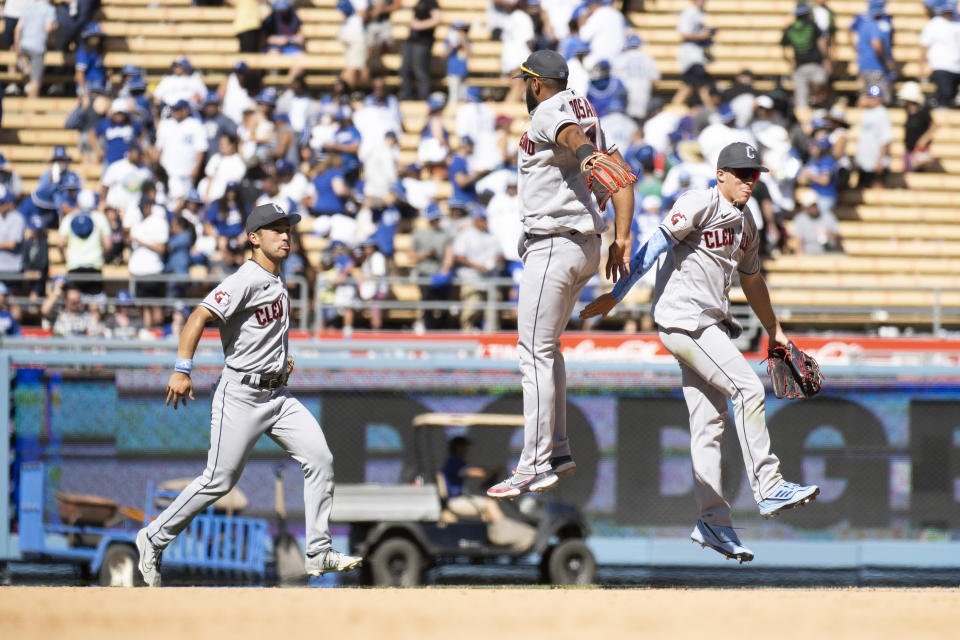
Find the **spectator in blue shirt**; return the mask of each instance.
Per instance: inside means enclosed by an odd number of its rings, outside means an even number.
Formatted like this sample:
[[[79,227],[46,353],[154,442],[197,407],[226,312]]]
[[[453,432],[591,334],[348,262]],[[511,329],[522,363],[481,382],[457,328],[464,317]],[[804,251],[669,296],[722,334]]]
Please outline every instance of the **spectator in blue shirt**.
[[[361,135],[358,129],[353,125],[350,107],[339,107],[335,116],[339,129],[334,135],[333,140],[323,145],[322,150],[326,152],[337,152],[341,155],[343,173],[348,185],[354,185],[359,178],[361,164],[358,155],[361,139]]]
[[[211,203],[208,208],[206,222],[206,235],[218,236],[218,247],[222,250],[231,245],[242,247],[245,241],[244,226],[248,211],[240,193],[239,184],[235,182],[229,182],[226,187],[223,197]]]
[[[317,193],[311,213],[316,216],[331,215],[344,212],[346,201],[351,192],[346,182],[341,165],[341,155],[335,153],[319,154],[315,168],[312,183]]]
[[[92,145],[98,157],[103,162],[104,172],[113,162],[123,159],[129,148],[133,146],[139,146],[143,137],[143,128],[141,124],[130,117],[129,99],[119,98],[113,101],[111,106],[110,115],[102,119],[94,129],[94,138]]]
[[[292,6],[290,0],[273,0],[273,12],[264,19],[261,29],[263,34],[266,38],[266,47],[264,51],[268,53],[282,53],[286,55],[293,55],[303,53],[304,37],[301,31],[302,23]]]
[[[467,60],[471,49],[468,37],[469,25],[459,20],[452,23],[444,44],[446,55],[446,77],[448,89],[448,103],[455,106],[461,98],[461,92],[464,81],[468,75],[468,69]]]
[[[207,95],[202,105],[200,116],[201,122],[206,132],[208,143],[207,159],[215,153],[219,145],[220,138],[225,135],[231,138],[237,138],[237,125],[221,111],[221,101],[216,91],[210,91]]]
[[[183,216],[177,215],[170,222],[170,237],[167,244],[168,254],[165,263],[165,273],[187,276],[189,275],[191,260],[190,251],[196,239],[196,232],[192,224],[187,221]],[[181,282],[169,282],[167,288],[167,297],[181,299],[188,283],[182,280]]]
[[[77,48],[75,62],[75,77],[78,95],[84,94],[89,83],[106,86],[106,68],[104,64],[104,34],[98,22],[93,22],[86,26],[81,35],[81,45]]]
[[[586,97],[595,110],[597,114],[601,118],[609,113],[625,111],[627,102],[627,90],[619,78],[611,75],[611,63],[606,60],[598,60],[591,72],[591,77]]]
[[[21,331],[18,322],[11,313],[7,299],[8,289],[5,283],[0,282],[0,334],[7,336],[16,337],[21,335]]]
[[[809,158],[798,177],[798,182],[807,184],[817,196],[817,202],[820,213],[824,219],[835,219],[834,210],[837,200],[837,165],[832,153],[832,145],[826,135],[820,135],[812,138],[809,143]]]
[[[468,136],[464,136],[460,141],[460,150],[452,156],[448,168],[448,173],[453,195],[457,200],[469,203],[477,202],[478,198],[476,187],[476,182],[491,173],[489,169],[471,172],[469,168],[470,158],[474,151],[474,141]]]
[[[57,188],[54,198],[56,206],[56,210],[61,219],[78,208],[77,198],[83,183],[77,174],[71,172],[66,175]]]
[[[889,102],[891,98],[890,83],[896,79],[897,68],[892,56],[893,31],[892,22],[885,13],[883,0],[870,0],[867,13],[858,15],[849,28],[855,34],[857,62],[859,77],[864,88],[875,85],[881,88],[885,102]]]

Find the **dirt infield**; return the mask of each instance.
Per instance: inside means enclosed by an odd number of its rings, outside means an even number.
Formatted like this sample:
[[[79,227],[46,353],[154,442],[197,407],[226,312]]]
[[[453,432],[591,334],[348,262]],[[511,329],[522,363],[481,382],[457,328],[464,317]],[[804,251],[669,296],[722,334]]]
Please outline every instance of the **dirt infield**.
[[[847,589],[843,590],[707,589],[593,589],[441,588],[413,590],[208,588],[123,589],[52,587],[12,587],[0,589],[0,637],[37,640],[51,638],[76,640],[232,638],[284,639],[377,638],[399,640],[441,637],[455,639],[515,637],[520,633],[535,633],[537,639],[617,640],[621,638],[713,638],[721,636],[819,639],[824,638],[954,638],[960,618],[960,589]]]

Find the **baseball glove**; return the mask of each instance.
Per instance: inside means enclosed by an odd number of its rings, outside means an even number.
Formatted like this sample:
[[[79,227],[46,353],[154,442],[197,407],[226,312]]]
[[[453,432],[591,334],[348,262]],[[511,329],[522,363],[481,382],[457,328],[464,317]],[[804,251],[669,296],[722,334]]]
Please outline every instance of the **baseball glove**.
[[[767,363],[773,386],[774,393],[777,398],[787,397],[791,399],[812,397],[821,391],[823,379],[818,364],[814,358],[800,350],[791,340],[786,347],[780,346],[771,347],[768,351]]]
[[[283,382],[283,386],[286,386],[291,375],[293,371],[295,359],[293,355],[288,355],[286,368],[284,374]]]
[[[619,190],[636,182],[636,177],[629,166],[609,154],[598,151],[584,159],[581,163],[581,171],[585,176],[588,187],[596,197],[599,206],[602,210],[611,196]]]

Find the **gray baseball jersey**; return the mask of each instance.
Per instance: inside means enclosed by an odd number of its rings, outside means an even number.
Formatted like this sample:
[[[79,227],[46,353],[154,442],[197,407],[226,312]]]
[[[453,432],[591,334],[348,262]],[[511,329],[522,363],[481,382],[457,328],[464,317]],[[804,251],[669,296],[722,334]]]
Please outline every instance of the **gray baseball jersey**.
[[[283,278],[267,271],[251,259],[216,287],[202,302],[218,318],[226,365],[213,390],[211,406],[211,436],[206,469],[147,527],[147,537],[155,547],[163,549],[201,512],[236,485],[251,450],[259,438],[265,433],[287,451],[302,467],[305,478],[304,490],[306,523],[307,555],[313,555],[330,548],[329,518],[333,497],[333,459],[317,419],[282,385],[264,386],[264,378],[285,370],[288,349],[289,299]]]
[[[288,339],[290,303],[283,277],[271,274],[253,260],[248,260],[237,271],[226,278],[200,303],[214,313],[220,321],[220,333],[227,366],[239,372],[275,373],[285,369],[288,350]]]
[[[597,149],[606,150],[606,143],[598,116],[588,100],[569,88],[541,102],[532,113],[530,127],[521,138],[518,150],[518,191],[524,232],[539,235],[568,230],[576,230],[582,233],[598,233],[604,230],[605,224],[597,210],[596,204],[580,170],[580,164],[574,154],[556,144],[556,137],[563,125],[578,124]]]
[[[729,295],[734,269],[746,275],[760,272],[758,232],[750,210],[736,208],[715,189],[688,191],[680,197],[659,226],[674,242],[658,269],[651,312],[660,330],[661,343],[677,358],[681,368],[683,392],[690,416],[691,448],[695,495],[700,509],[700,519],[711,525],[732,526],[731,507],[722,494],[720,448],[730,399],[733,403],[735,426],[754,499],[758,502],[771,494],[782,480],[778,459],[770,450],[770,440],[765,420],[764,401],[765,390],[757,375],[729,337],[740,329],[731,316]]]
[[[760,272],[759,236],[753,217],[747,208],[739,209],[722,197],[717,189],[694,190],[683,193],[659,226],[676,244],[669,250],[658,270],[652,304],[652,316],[661,328],[693,331],[722,322],[735,324],[731,317],[729,295],[734,268],[747,275]]]
[[[516,470],[524,474],[550,472],[552,458],[571,454],[566,434],[566,374],[559,339],[569,320],[579,295],[588,281],[596,275],[600,258],[600,233],[605,227],[574,155],[557,144],[556,136],[563,125],[578,124],[597,149],[606,149],[605,138],[597,115],[589,101],[572,90],[565,90],[545,100],[533,111],[530,128],[521,138],[518,154],[519,175],[518,188],[524,231],[531,236],[521,240],[520,254],[524,265],[518,296],[518,349],[523,391],[525,424],[523,450]]]

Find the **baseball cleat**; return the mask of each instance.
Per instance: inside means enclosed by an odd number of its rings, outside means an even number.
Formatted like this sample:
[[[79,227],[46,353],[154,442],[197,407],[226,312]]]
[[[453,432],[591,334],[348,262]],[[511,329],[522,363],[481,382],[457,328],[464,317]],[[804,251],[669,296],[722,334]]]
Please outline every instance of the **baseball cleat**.
[[[489,497],[497,499],[511,499],[528,492],[542,492],[556,485],[560,480],[552,469],[538,474],[523,474],[516,472],[509,478],[491,487],[486,491]]]
[[[155,547],[147,538],[147,529],[143,528],[137,534],[135,543],[139,553],[139,558],[138,567],[147,586],[152,587],[157,587],[161,586],[161,574],[162,550]]]
[[[563,456],[557,456],[550,459],[550,464],[554,473],[559,477],[564,477],[573,474],[575,471],[577,466],[572,456],[568,455]]]
[[[704,547],[709,547],[720,553],[729,559],[735,559],[741,563],[752,561],[754,556],[752,551],[744,547],[732,527],[724,526],[710,525],[699,519],[690,536],[693,542],[697,543]]]
[[[305,571],[308,575],[315,576],[320,576],[326,573],[335,572],[345,572],[359,567],[362,563],[362,558],[346,555],[333,549],[328,549],[311,556],[307,556],[305,562]]]
[[[762,500],[758,504],[761,515],[765,518],[774,518],[782,511],[799,507],[814,501],[820,492],[817,485],[803,486],[782,480],[772,495]]]

